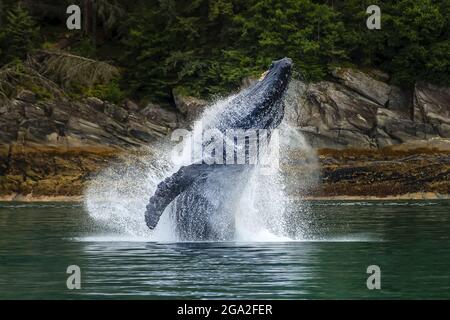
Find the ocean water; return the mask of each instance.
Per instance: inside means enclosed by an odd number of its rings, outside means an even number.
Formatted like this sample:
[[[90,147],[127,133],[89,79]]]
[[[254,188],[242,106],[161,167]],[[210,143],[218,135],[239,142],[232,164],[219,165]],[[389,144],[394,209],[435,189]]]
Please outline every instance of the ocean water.
[[[230,242],[199,242],[183,243],[172,240],[156,241],[150,236],[132,234],[93,218],[81,204],[45,203],[0,203],[0,299],[179,299],[183,298],[204,299],[353,299],[413,299],[450,298],[450,201],[424,200],[420,201],[310,201],[307,211],[303,202],[294,216],[302,230],[302,238],[295,240],[261,235],[254,241],[238,240]],[[68,290],[66,283],[69,276],[66,272],[69,265],[78,265],[81,271],[81,290]],[[378,265],[381,272],[381,290],[368,290],[366,283],[368,276],[367,267],[371,265]]]

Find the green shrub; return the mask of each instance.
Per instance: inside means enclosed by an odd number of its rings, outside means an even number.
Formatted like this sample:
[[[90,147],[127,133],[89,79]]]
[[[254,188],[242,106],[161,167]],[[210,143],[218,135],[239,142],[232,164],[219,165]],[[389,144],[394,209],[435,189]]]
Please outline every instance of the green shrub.
[[[102,100],[108,101],[113,103],[118,104],[124,100],[126,96],[125,92],[121,90],[119,83],[119,79],[115,79],[106,84],[98,84],[91,88],[85,88],[82,93],[87,96],[91,96],[96,97]]]

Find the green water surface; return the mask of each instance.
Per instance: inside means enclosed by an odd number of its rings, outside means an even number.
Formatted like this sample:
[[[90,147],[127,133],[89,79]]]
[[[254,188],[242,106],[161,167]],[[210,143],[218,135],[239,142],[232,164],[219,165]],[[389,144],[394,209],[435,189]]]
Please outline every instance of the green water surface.
[[[238,243],[159,243],[138,239],[118,237],[110,232],[107,237],[96,237],[104,232],[88,215],[81,204],[68,204],[0,203],[0,299],[164,299],[168,298],[267,299],[345,299],[352,298],[375,299],[411,299],[450,298],[450,201],[387,201],[383,202],[349,201],[342,202],[330,201],[312,202],[308,218],[299,214],[299,219],[304,219],[305,241]],[[68,265],[78,265],[81,269],[81,290],[69,290],[66,285]],[[368,265],[379,265],[381,272],[381,290],[369,290],[366,285]]]

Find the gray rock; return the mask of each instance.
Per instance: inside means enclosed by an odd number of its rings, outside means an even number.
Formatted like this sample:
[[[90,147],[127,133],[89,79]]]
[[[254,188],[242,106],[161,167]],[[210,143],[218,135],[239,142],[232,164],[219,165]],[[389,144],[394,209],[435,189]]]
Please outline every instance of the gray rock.
[[[41,106],[37,104],[25,104],[24,107],[25,117],[30,119],[44,117],[46,116],[46,110]]]
[[[402,142],[397,139],[389,135],[384,129],[377,127],[375,131],[375,137],[376,135],[375,141],[378,147],[381,148],[398,144]]]
[[[140,111],[140,115],[141,114],[149,120],[153,122],[159,123],[163,123],[171,128],[176,128],[178,123],[178,118],[177,113],[173,110],[169,110],[168,108],[164,108],[158,105],[150,103],[144,109]]]
[[[119,107],[117,107],[114,114],[114,119],[115,119],[120,122],[126,122],[127,119],[129,115],[128,111],[123,108]]]
[[[406,92],[395,86],[391,86],[391,90],[389,94],[389,99],[386,106],[388,109],[402,113],[402,115],[411,119],[412,118],[411,101],[411,95]]]
[[[296,81],[292,82],[288,92],[286,118],[291,125],[297,126],[312,146],[319,148],[335,148],[339,149],[348,147],[365,148],[383,147],[403,143],[413,143],[417,146],[417,141],[435,140],[439,137],[449,138],[450,118],[450,88],[441,88],[427,84],[418,84],[415,89],[414,94],[394,86],[390,86],[359,71],[347,69],[338,69],[333,72],[337,82],[327,81],[311,84],[306,84]]]
[[[336,137],[330,137],[326,135],[309,131],[305,131],[301,130],[299,131],[302,132],[305,139],[310,146],[314,148],[323,148],[344,149],[348,147],[349,145],[347,141],[340,139]]]
[[[443,88],[428,84],[419,83],[415,86],[414,97],[414,121],[421,123],[427,123],[437,128],[442,126],[443,124],[450,125],[450,88]],[[441,130],[444,138],[450,138],[450,135],[446,135],[446,130]]]
[[[438,125],[437,128],[438,132],[441,137],[450,137],[450,125],[445,123]]]
[[[392,139],[401,143],[412,139],[416,139],[416,126],[414,122],[408,119],[402,118],[401,115],[384,108],[379,108],[377,114],[377,129],[381,129],[385,133]]]
[[[369,72],[369,75],[375,79],[384,82],[388,82],[390,79],[390,75],[380,70],[375,69],[371,69]]]
[[[18,100],[29,103],[35,103],[36,101],[36,94],[28,90],[26,90],[24,89],[19,92],[17,96],[17,100]]]
[[[181,114],[186,118],[186,120],[190,122],[196,119],[203,112],[206,107],[208,103],[204,100],[189,96],[185,96],[177,93],[175,89],[173,93],[176,107]]]
[[[144,146],[148,146],[149,142],[168,134],[170,130],[169,125],[158,121],[152,121],[138,112],[130,102],[126,104],[127,108],[104,102],[98,98],[90,97],[80,101],[72,101],[62,98],[47,101],[33,102],[31,93],[23,90],[20,95],[12,100],[3,102],[1,110],[0,123],[0,143],[32,144],[49,145],[55,146],[59,145],[79,147],[97,145],[124,148]],[[175,126],[177,119],[171,114],[165,113],[163,119],[171,121],[171,126]]]
[[[298,119],[297,124],[301,127],[305,127],[312,126],[318,128],[320,132],[332,130],[342,130],[367,132],[371,130],[375,123],[375,116],[378,105],[353,91],[348,90],[340,84],[329,82],[322,82],[308,86],[305,93],[306,99],[303,103],[299,104]]]
[[[385,106],[389,99],[391,88],[388,84],[377,80],[360,71],[348,68],[337,68],[332,71],[332,75],[338,79],[338,81],[350,89],[375,102],[382,106]]]
[[[93,122],[91,122],[87,120],[75,117],[71,117],[67,123],[67,127],[68,131],[83,134],[96,135],[100,135],[104,134],[104,130],[100,126]]]
[[[287,94],[285,119],[299,130],[314,148],[373,148],[401,144],[416,146],[431,145],[437,141],[441,144],[450,138],[450,88],[443,88],[421,83],[416,85],[413,93],[380,81],[388,77],[346,69],[339,69],[334,72],[336,80],[307,84],[296,80],[292,81]],[[142,111],[133,102],[127,101],[122,107],[93,97],[87,98],[83,101],[69,101],[63,98],[37,102],[33,93],[23,90],[15,100],[3,101],[0,110],[0,144],[27,143],[73,146],[98,145],[125,148],[147,146],[177,127],[187,125],[199,116],[207,104],[205,100],[175,94],[176,110],[149,103]]]
[[[2,114],[0,118],[0,142],[4,143],[56,145],[75,146],[79,147],[97,145],[124,148],[144,146],[148,146],[148,142],[168,134],[170,130],[168,126],[162,123],[153,123],[140,114],[112,104],[104,102],[96,98],[88,98],[82,101],[71,101],[58,99],[32,103],[17,99],[7,102],[2,109]]]
[[[47,141],[47,136],[55,132],[64,132],[64,125],[60,123],[52,121],[48,119],[32,119],[30,120],[26,120],[21,123],[19,131],[22,135],[27,141],[38,142]]]
[[[123,108],[120,107],[110,103],[105,103],[104,112],[111,117],[120,122],[125,122],[127,119],[129,115],[128,111]]]
[[[66,122],[70,119],[70,115],[68,112],[63,110],[59,108],[53,108],[51,114],[51,119],[56,120],[54,121]]]
[[[104,109],[104,102],[98,98],[94,97],[90,97],[86,98],[86,104],[91,107],[99,111],[103,111]]]
[[[127,99],[124,104],[124,108],[130,111],[138,112],[140,108],[139,107],[137,104],[132,101]]]

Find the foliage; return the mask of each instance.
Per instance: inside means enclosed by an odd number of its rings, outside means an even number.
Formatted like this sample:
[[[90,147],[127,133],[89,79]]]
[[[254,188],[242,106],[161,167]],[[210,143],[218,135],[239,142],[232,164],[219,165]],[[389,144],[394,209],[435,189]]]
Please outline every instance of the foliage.
[[[39,51],[40,57],[39,65],[37,67],[40,73],[58,83],[64,88],[68,88],[69,89],[74,86],[91,87],[100,83],[107,83],[119,75],[119,69],[107,63],[90,59],[83,57],[61,52],[53,51]]]
[[[113,60],[123,71],[120,82],[115,71],[97,83],[82,81],[82,91],[94,91],[99,95],[117,98],[125,92],[137,98],[172,102],[174,89],[196,96],[205,96],[227,93],[239,87],[243,78],[260,74],[273,60],[288,56],[294,60],[297,75],[308,81],[316,81],[326,78],[330,69],[336,65],[354,65],[364,68],[378,68],[390,73],[393,83],[410,88],[416,81],[427,81],[438,84],[450,85],[450,0],[375,0],[370,2],[358,0],[108,0],[24,0],[21,7],[16,1],[4,0],[9,11],[5,27],[0,33],[0,61],[5,63],[18,58],[23,60],[33,48],[36,28],[25,7],[29,9],[42,26],[53,23],[56,12],[64,12],[68,3],[76,3],[82,6],[84,14],[88,15],[83,21],[96,21],[96,26],[81,33],[68,34],[69,40],[76,39],[70,47],[71,53],[91,58],[92,61]],[[67,81],[79,82],[74,71],[95,66],[83,60],[57,56],[47,63],[51,70],[43,73],[56,82],[60,82],[67,88]],[[369,4],[378,4],[382,11],[382,30],[368,30],[366,26],[366,9]],[[61,35],[67,36],[63,15],[60,22]],[[84,71],[80,73],[85,81],[91,73]],[[61,72],[57,78],[52,72]]]
[[[77,45],[71,50],[71,54],[72,53],[79,56],[90,58],[95,58],[97,53],[96,47],[95,47],[93,42],[90,38],[82,37],[77,43]]]
[[[55,96],[63,96],[64,93],[57,84],[42,75],[33,68],[31,60],[27,60],[26,62],[16,61],[6,65],[0,68],[0,101],[8,100],[12,95],[17,94],[17,89],[21,87],[29,89],[36,93],[43,98],[47,98]]]
[[[38,28],[32,17],[28,14],[28,11],[19,3],[7,12],[6,19],[6,24],[4,29],[0,34],[0,52],[2,53],[0,57],[0,64],[5,64],[16,59],[24,59],[30,51],[34,48],[37,38]]]
[[[450,51],[445,51],[449,44],[449,30],[450,1],[446,0],[442,1],[424,0],[420,1],[408,0],[401,1],[389,1],[385,6],[385,12],[383,16],[382,29],[379,34],[372,34],[364,43],[366,56],[371,58],[368,63],[378,66],[392,74],[395,82],[404,86],[410,86],[420,79],[440,84],[450,84],[448,62],[450,58]]]
[[[449,36],[450,1],[415,0],[384,1],[379,4],[382,9],[382,30],[368,30],[365,25],[367,17],[365,4],[356,0],[341,1],[285,0],[231,0],[209,1],[205,0],[185,1],[161,0],[137,8],[129,19],[128,32],[124,40],[126,54],[123,63],[130,71],[127,76],[131,91],[136,94],[169,99],[173,87],[181,87],[193,95],[207,95],[226,92],[238,86],[242,78],[262,72],[272,60],[287,56],[293,58],[298,72],[305,80],[316,81],[325,78],[329,69],[334,65],[351,63],[365,67],[380,68],[393,75],[394,82],[404,86],[410,86],[417,81],[424,80],[440,84],[450,84],[449,63],[450,59]]]
[[[48,99],[57,96],[67,95],[74,97],[78,97],[81,92],[85,95],[94,96],[117,103],[125,98],[125,94],[120,88],[118,83],[119,71],[117,68],[105,63],[70,54],[53,51],[46,51],[40,50],[34,56],[29,56],[25,62],[17,60],[7,65],[0,69],[0,100],[8,100],[10,96],[16,93],[18,87],[26,88],[36,93],[39,98],[44,99]]]
[[[91,96],[96,97],[102,100],[107,101],[118,104],[126,98],[126,94],[122,90],[119,85],[119,79],[114,79],[107,83],[99,84],[92,87],[88,87],[84,89],[83,94],[86,96]]]

